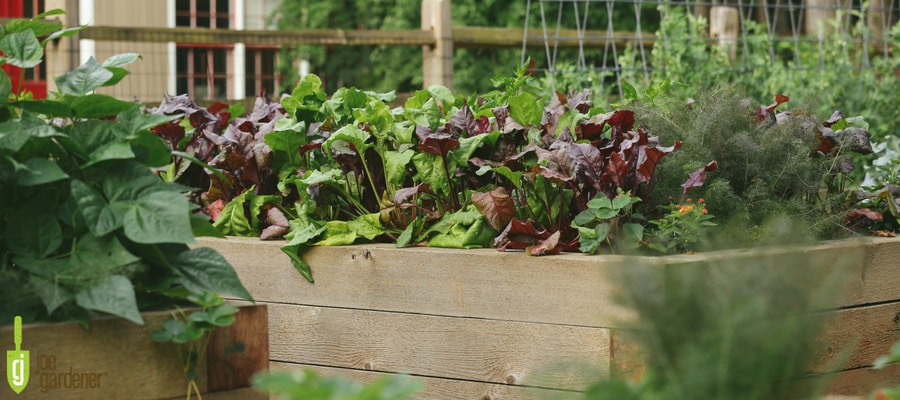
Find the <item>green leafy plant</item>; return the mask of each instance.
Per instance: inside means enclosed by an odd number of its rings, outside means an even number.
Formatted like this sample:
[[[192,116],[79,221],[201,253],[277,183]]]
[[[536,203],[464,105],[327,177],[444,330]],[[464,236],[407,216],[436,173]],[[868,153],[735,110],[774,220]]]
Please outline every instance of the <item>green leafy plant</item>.
[[[684,203],[660,207],[668,211],[659,219],[649,222],[657,227],[648,241],[648,247],[663,254],[674,254],[697,251],[706,227],[711,227],[717,225],[712,222],[713,216],[709,214],[703,198],[698,199],[695,204],[689,197]]]
[[[86,63],[56,78],[57,92],[47,99],[36,100],[26,93],[12,93],[8,75],[0,74],[0,229],[0,296],[4,304],[0,319],[7,321],[20,314],[24,320],[76,320],[86,325],[95,314],[109,314],[142,324],[141,310],[165,308],[184,301],[188,296],[209,292],[224,293],[251,299],[229,263],[213,249],[187,247],[197,235],[218,234],[205,219],[193,216],[185,185],[164,182],[154,170],[171,163],[173,151],[150,130],[174,118],[145,112],[140,105],[97,93],[97,89],[117,83],[129,73],[122,67],[141,57],[134,53],[115,55],[101,62],[91,58]],[[60,12],[51,11],[29,20],[14,19],[0,30],[0,62],[31,69],[41,61],[47,41],[78,32],[40,19]]]
[[[618,238],[617,244],[637,249],[643,239],[644,226],[638,223],[618,221],[627,221],[631,218],[638,219],[642,218],[641,214],[633,215],[630,209],[642,199],[620,191],[612,200],[606,197],[597,197],[588,202],[587,209],[578,214],[572,221],[572,226],[579,230],[580,251],[591,254],[595,253],[600,245],[605,242],[610,245],[613,237]]]
[[[206,292],[200,295],[192,294],[187,296],[187,300],[197,306],[200,310],[186,310],[180,307],[173,311],[173,319],[165,321],[160,329],[151,332],[151,336],[154,341],[162,343],[170,342],[178,345],[178,356],[182,363],[185,376],[188,380],[186,399],[190,399],[194,393],[201,398],[200,390],[196,383],[199,378],[197,370],[199,363],[205,359],[211,334],[215,329],[233,324],[235,320],[235,315],[238,311],[237,307],[226,303],[218,294],[211,292]]]
[[[297,370],[261,373],[253,376],[252,381],[253,387],[257,390],[272,395],[284,400],[400,400],[409,399],[423,388],[422,383],[403,376],[396,376],[380,378],[365,385],[339,376],[321,376],[313,370]]]
[[[823,273],[821,266],[802,255],[768,254],[751,250],[743,256],[673,265],[664,268],[643,264],[637,259],[616,278],[619,303],[636,312],[621,340],[640,350],[640,363],[644,368],[639,382],[628,381],[621,377],[601,380],[588,388],[583,395],[583,399],[600,400],[711,399],[819,399],[828,385],[827,376],[809,377],[809,369],[816,357],[817,339],[829,317],[819,311],[828,307],[831,295],[842,288],[842,273]],[[837,258],[831,265],[838,271],[850,264],[849,259]],[[787,229],[785,235],[806,235]],[[782,240],[782,236],[773,236],[772,241]]]

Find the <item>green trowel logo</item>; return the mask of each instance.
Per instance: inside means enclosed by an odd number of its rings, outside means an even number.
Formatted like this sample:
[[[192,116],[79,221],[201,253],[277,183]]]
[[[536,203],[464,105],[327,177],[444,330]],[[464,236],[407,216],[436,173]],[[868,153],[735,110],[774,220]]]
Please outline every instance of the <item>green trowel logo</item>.
[[[28,383],[30,367],[30,360],[29,351],[25,351],[21,350],[22,334],[22,321],[20,316],[16,316],[14,322],[14,338],[15,350],[11,350],[7,351],[7,379],[11,389],[18,394],[24,390]]]

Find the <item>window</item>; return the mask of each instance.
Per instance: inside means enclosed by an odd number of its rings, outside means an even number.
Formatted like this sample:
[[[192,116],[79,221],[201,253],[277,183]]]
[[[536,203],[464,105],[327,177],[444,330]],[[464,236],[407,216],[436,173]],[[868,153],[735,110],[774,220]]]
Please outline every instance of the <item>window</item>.
[[[176,0],[176,26],[183,27],[201,28],[222,29],[229,29],[230,25],[229,6],[229,0]]]
[[[228,96],[228,61],[229,50],[225,48],[189,47],[179,45],[176,52],[177,71],[176,76],[176,88],[178,93],[187,93],[191,98],[207,100],[225,100]]]
[[[229,80],[231,75],[229,61],[232,56],[232,46],[210,45],[199,45],[180,43],[176,45],[176,89],[179,94],[188,94],[191,98],[199,100],[217,100],[222,101],[230,97]],[[196,28],[219,29],[229,29],[230,24],[229,7],[229,0],[176,0],[176,26]]]
[[[254,48],[248,47],[246,52],[245,65],[245,86],[247,96],[256,96],[263,92],[270,96],[275,95],[279,84],[279,76],[277,72],[277,48]]]
[[[177,94],[186,94],[195,100],[208,100],[223,101],[230,99],[254,96],[263,92],[269,95],[276,94],[280,83],[277,71],[277,57],[279,49],[277,46],[254,46],[187,43],[176,43],[175,48],[175,64],[174,83]],[[175,26],[204,29],[234,29],[238,28],[261,29],[264,25],[265,15],[271,14],[279,2],[273,0],[246,0],[243,7],[231,10],[232,2],[228,0],[175,0]],[[239,26],[234,23],[236,13],[243,13],[246,26]]]

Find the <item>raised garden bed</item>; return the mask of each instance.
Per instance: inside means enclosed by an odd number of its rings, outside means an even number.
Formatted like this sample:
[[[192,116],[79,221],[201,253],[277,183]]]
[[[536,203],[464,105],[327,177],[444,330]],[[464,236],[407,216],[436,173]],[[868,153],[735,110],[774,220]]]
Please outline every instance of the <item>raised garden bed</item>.
[[[174,343],[155,343],[149,334],[172,316],[168,311],[142,313],[146,325],[141,326],[120,318],[104,318],[91,321],[90,331],[76,323],[38,324],[25,324],[22,329],[22,349],[30,352],[30,375],[26,388],[17,396],[8,385],[0,385],[0,398],[34,399],[41,398],[69,399],[102,398],[156,399],[185,398],[187,383]],[[198,386],[206,399],[227,399],[231,398],[252,399],[266,397],[249,388],[250,375],[268,368],[268,319],[266,305],[241,306],[233,325],[214,331],[210,340],[207,355],[198,368]],[[0,337],[4,342],[4,348],[13,349],[13,324],[0,328]]]
[[[660,272],[710,259],[762,257],[758,251],[732,251],[653,258],[568,254],[546,257],[528,257],[524,253],[426,248],[397,248],[389,243],[335,247],[314,246],[303,257],[314,267],[316,282],[309,285],[279,249],[280,243],[241,238],[203,239],[200,245],[213,247],[228,259],[256,301],[270,308],[270,365],[272,369],[308,368],[365,380],[383,374],[408,373],[426,380],[425,398],[529,399],[545,395],[571,395],[596,379],[616,372],[633,373],[635,349],[621,347],[616,336],[630,312],[614,302],[612,273],[637,261],[661,266]],[[834,374],[830,394],[861,395],[878,386],[900,384],[900,368],[868,369],[872,361],[900,339],[900,261],[900,238],[836,241],[812,247],[766,249],[762,254],[805,253],[813,262],[809,275],[838,269],[847,287],[844,293],[834,293],[833,313],[838,315],[821,339],[819,360],[811,369],[812,374]],[[772,264],[770,268],[790,268],[796,266]],[[850,263],[834,262],[848,256]]]

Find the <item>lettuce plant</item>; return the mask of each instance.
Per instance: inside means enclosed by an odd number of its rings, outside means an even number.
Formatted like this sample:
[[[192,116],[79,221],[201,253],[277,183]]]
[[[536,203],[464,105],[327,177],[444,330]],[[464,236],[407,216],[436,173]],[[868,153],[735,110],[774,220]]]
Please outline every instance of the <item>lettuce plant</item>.
[[[12,320],[15,314],[26,320],[77,320],[85,323],[94,313],[110,314],[143,324],[139,311],[169,305],[206,292],[225,293],[251,299],[230,265],[221,255],[208,248],[188,248],[197,234],[218,234],[204,219],[191,216],[193,207],[184,194],[191,189],[183,185],[163,182],[154,170],[168,165],[173,156],[169,146],[150,130],[174,118],[145,112],[140,105],[97,93],[97,89],[115,84],[129,73],[122,67],[140,58],[137,54],[119,54],[100,62],[93,59],[55,79],[58,92],[43,100],[33,100],[28,93],[13,93],[8,75],[0,74],[0,229],[0,296],[4,305],[0,315],[0,321]],[[13,20],[0,30],[0,63],[29,69],[41,63],[46,42],[78,31],[40,20],[61,11],[52,11],[30,19]]]

